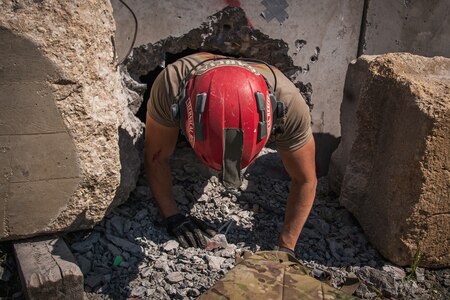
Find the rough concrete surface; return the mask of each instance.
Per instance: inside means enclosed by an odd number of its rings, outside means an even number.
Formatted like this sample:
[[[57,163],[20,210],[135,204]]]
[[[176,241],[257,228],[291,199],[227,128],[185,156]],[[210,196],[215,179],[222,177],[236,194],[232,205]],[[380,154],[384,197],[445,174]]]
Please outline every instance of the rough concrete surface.
[[[355,215],[370,240],[383,256],[397,264],[404,266],[412,263],[416,254],[420,254],[419,265],[430,267],[444,267],[450,265],[450,255],[448,246],[450,242],[450,217],[449,178],[450,154],[449,144],[450,120],[449,114],[450,102],[450,60],[442,57],[428,58],[400,53],[374,57],[361,57],[349,70],[345,101],[342,106],[353,107],[345,113],[356,112],[356,116],[349,116],[343,120],[344,133],[339,155],[349,161],[347,166],[340,167],[345,173],[341,189],[340,202]],[[357,77],[363,81],[359,84],[352,85],[351,79]]]
[[[392,52],[408,52],[419,55],[428,56],[441,56],[450,57],[450,1],[446,0],[408,0],[402,1],[380,0],[368,1],[367,16],[364,26],[364,37],[360,46],[362,54],[382,54]]]
[[[215,38],[216,46],[220,44],[236,48],[245,48],[248,43],[242,45],[229,43],[229,36],[225,35],[227,28],[244,30],[250,33],[257,30],[270,39],[281,41],[279,47],[270,48],[266,56],[270,57],[270,51],[279,52],[280,49],[286,48],[286,54],[297,68],[298,72],[289,74],[294,83],[300,83],[309,87],[307,92],[311,94],[314,107],[312,112],[313,128],[316,139],[318,163],[318,173],[322,175],[326,174],[331,153],[337,146],[340,134],[339,113],[338,108],[342,99],[342,93],[346,69],[349,62],[356,57],[363,7],[363,1],[353,1],[345,0],[333,1],[319,0],[287,1],[288,6],[282,11],[289,17],[280,22],[275,17],[269,21],[261,14],[268,11],[263,1],[226,1],[222,0],[210,1],[205,6],[203,1],[155,1],[131,0],[126,3],[135,11],[139,24],[136,46],[148,45],[149,49],[170,39],[178,39],[195,30],[200,31],[205,39],[211,41]],[[116,42],[120,58],[124,56],[131,42],[134,29],[134,23],[130,13],[119,1],[113,0],[114,14],[117,25]],[[214,30],[217,13],[227,6],[241,7],[248,23],[237,28],[231,23],[219,31]],[[162,51],[154,54],[154,59],[164,61],[166,52]],[[244,49],[245,54],[258,58],[267,59]],[[236,51],[230,53],[224,46],[220,51],[225,54],[237,54]],[[181,51],[189,46],[181,43],[177,46]],[[205,51],[204,43],[193,50]],[[252,46],[255,51],[264,45]],[[210,28],[209,32],[203,33],[203,29]],[[225,34],[213,36],[216,32]],[[154,69],[146,69],[147,73]]]
[[[76,263],[75,259],[70,250],[62,239],[58,238],[39,238],[35,239],[21,241],[14,244],[15,253],[22,282],[27,299],[56,299],[63,299],[80,300],[84,299],[84,290],[83,285],[84,281],[82,272]]]
[[[63,2],[59,1],[1,1],[0,6],[0,75],[2,108],[0,112],[0,158],[2,175],[0,181],[1,228],[0,239],[10,239],[57,231],[87,228],[102,219],[107,210],[126,200],[130,191],[134,188],[140,165],[140,160],[136,145],[142,132],[142,124],[127,106],[134,100],[132,93],[128,92],[115,65],[112,38],[115,28],[110,1]]]

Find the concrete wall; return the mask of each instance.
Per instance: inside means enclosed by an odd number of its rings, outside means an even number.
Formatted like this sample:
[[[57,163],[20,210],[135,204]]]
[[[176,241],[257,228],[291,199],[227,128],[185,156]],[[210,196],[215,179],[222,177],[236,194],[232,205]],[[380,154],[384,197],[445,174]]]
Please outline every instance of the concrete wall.
[[[390,52],[408,52],[419,55],[426,56],[441,56],[450,57],[450,1],[446,0],[373,0],[368,2],[367,16],[364,28],[365,34],[361,46],[361,54],[382,54]]]
[[[313,91],[312,100],[314,107],[312,114],[314,132],[316,137],[319,174],[326,174],[329,158],[338,143],[340,134],[339,109],[342,98],[344,81],[348,63],[356,57],[363,9],[363,0],[318,0],[286,1],[282,0],[264,1],[245,0],[239,1],[208,1],[208,6],[202,0],[179,0],[169,1],[127,0],[126,2],[138,16],[139,28],[135,46],[158,42],[170,36],[178,37],[208,21],[208,17],[227,6],[239,6],[245,11],[250,25],[273,39],[281,39],[289,45],[288,53],[292,58],[295,65],[302,67],[304,71],[295,79],[305,83],[311,83]],[[131,14],[118,0],[112,0],[117,29],[116,42],[120,59],[124,56],[131,42],[134,26]],[[280,10],[263,4],[282,5]],[[276,12],[276,18],[270,19],[271,12]],[[306,41],[304,47],[301,41]]]

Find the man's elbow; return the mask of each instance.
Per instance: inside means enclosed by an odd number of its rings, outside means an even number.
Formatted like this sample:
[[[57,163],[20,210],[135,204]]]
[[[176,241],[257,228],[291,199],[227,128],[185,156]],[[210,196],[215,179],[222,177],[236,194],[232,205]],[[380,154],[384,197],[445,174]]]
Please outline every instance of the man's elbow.
[[[292,184],[299,186],[306,186],[310,188],[315,190],[317,186],[318,181],[316,175],[315,177],[315,174],[311,176],[294,176],[291,178]]]

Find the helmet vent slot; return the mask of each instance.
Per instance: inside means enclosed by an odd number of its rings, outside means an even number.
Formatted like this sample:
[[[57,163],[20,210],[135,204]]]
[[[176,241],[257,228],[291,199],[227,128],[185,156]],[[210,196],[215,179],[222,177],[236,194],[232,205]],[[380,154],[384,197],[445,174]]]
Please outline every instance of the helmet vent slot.
[[[260,92],[256,92],[255,94],[258,113],[259,114],[258,131],[258,141],[262,140],[263,138],[267,136],[267,122],[266,107],[266,103],[265,99],[264,94]]]

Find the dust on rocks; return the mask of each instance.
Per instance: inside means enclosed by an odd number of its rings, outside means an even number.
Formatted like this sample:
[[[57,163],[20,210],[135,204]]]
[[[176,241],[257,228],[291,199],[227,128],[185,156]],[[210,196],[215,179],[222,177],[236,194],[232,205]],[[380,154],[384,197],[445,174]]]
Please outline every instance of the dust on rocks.
[[[126,203],[114,209],[92,231],[67,234],[67,239],[85,277],[85,293],[87,299],[194,299],[207,290],[235,265],[235,257],[246,251],[270,250],[276,245],[284,215],[284,209],[289,189],[289,179],[275,150],[265,148],[256,162],[245,171],[243,184],[240,193],[228,193],[219,182],[219,175],[210,171],[198,162],[190,148],[184,147],[177,149],[171,162],[174,188],[180,210],[184,213],[189,213],[227,234],[218,235],[208,243],[208,250],[181,247],[165,230],[164,223],[154,203],[143,171],[136,186]],[[348,282],[358,278],[362,283],[353,295],[367,299],[398,298],[413,299],[449,299],[450,269],[436,270],[416,269],[413,277],[410,270],[393,265],[381,257],[369,244],[360,227],[350,213],[340,205],[337,199],[329,194],[327,178],[320,178],[314,205],[297,245],[296,254],[303,264],[318,272],[330,272],[332,285],[339,288]]]

